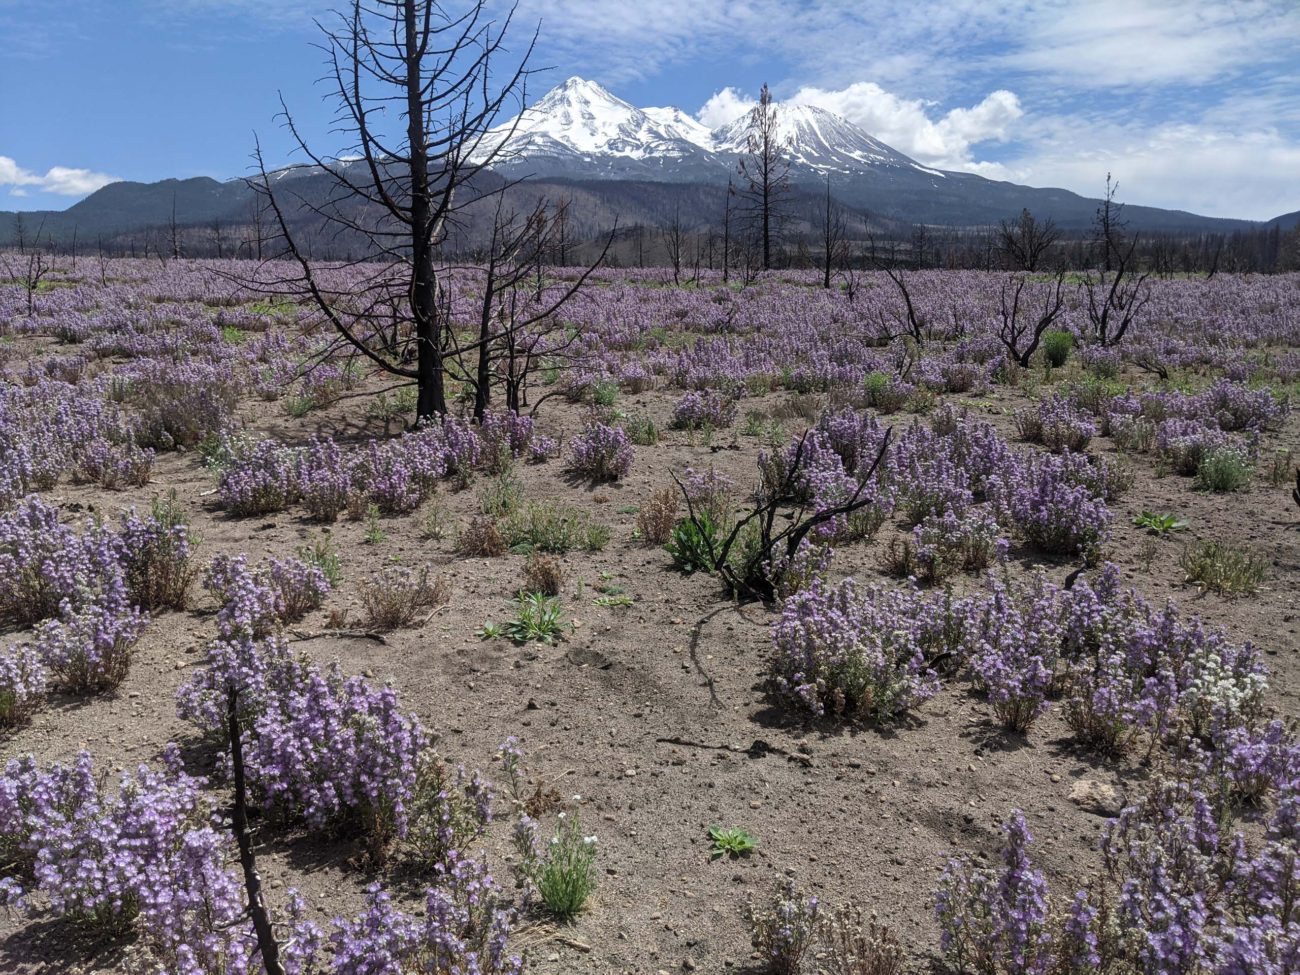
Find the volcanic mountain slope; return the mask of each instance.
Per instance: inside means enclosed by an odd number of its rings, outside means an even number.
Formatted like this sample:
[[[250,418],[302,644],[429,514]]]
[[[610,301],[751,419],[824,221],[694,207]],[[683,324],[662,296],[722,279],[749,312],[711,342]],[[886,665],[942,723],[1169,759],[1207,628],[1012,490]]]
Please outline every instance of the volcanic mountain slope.
[[[749,113],[711,131],[677,107],[638,109],[595,82],[572,76],[515,118],[497,127],[489,144],[501,153],[494,167],[511,176],[529,175],[548,180],[617,180],[722,183],[736,175],[738,162],[748,150],[751,122]],[[1069,229],[1081,229],[1091,222],[1098,202],[1061,189],[1037,189],[958,172],[947,172],[927,167],[880,141],[850,121],[816,106],[777,104],[778,135],[794,183],[823,185],[829,177],[834,195],[848,205],[891,219],[947,225],[989,225],[1027,208]],[[1251,225],[1246,221],[1222,221],[1186,213],[1130,205],[1125,212],[1134,227],[1160,231],[1240,229]]]
[[[647,220],[662,227],[680,211],[695,227],[717,223],[727,180],[737,178],[738,164],[748,151],[751,121],[748,113],[712,131],[679,107],[637,108],[594,81],[573,77],[552,89],[520,115],[493,128],[483,140],[481,154],[495,149],[494,178],[531,178],[530,197],[538,193],[584,201],[590,209],[572,208],[569,215],[595,236],[618,220],[622,226]],[[1026,208],[1068,230],[1082,230],[1092,222],[1098,201],[1061,189],[1040,189],[927,167],[876,139],[854,123],[818,107],[777,104],[778,134],[799,199],[822,194],[828,179],[836,199],[876,221],[971,227],[994,225]],[[48,237],[66,242],[77,232],[82,240],[106,239],[168,224],[174,211],[181,224],[247,223],[253,196],[240,179],[223,182],[203,178],[146,183],[113,183],[66,210],[24,214],[25,230],[40,226]],[[1134,230],[1181,233],[1226,232],[1258,226],[1250,221],[1221,219],[1128,204],[1124,215]],[[332,198],[332,180],[316,166],[294,166],[272,174],[287,199],[319,205]],[[0,212],[0,243],[14,239],[16,214]],[[1292,215],[1278,218],[1285,230]],[[342,159],[336,166],[358,165]]]

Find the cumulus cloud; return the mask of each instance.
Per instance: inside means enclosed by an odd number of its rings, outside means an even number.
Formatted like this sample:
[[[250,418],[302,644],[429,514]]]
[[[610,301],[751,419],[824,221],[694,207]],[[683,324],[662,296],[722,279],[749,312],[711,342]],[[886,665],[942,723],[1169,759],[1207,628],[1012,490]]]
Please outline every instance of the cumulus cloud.
[[[116,177],[82,168],[55,166],[48,169],[43,175],[22,167],[11,157],[0,155],[0,186],[10,186],[10,195],[25,196],[29,187],[44,192],[67,196],[83,196],[93,192],[112,182],[118,181]]]
[[[816,106],[835,113],[856,124],[878,139],[927,165],[951,169],[964,169],[975,163],[970,154],[973,146],[987,141],[1006,141],[1010,136],[1011,126],[1024,114],[1017,96],[1008,90],[995,90],[974,107],[953,109],[937,118],[931,118],[932,106],[919,100],[901,98],[872,82],[859,82],[837,91],[804,86],[789,100],[793,103]]]
[[[758,101],[729,86],[713,94],[697,112],[696,117],[703,124],[713,129],[732,122],[755,107]]]
[[[980,103],[968,108],[955,108],[934,118],[933,105],[920,100],[903,98],[871,82],[858,82],[841,89],[825,89],[812,86],[801,87],[787,100],[790,104],[815,106],[844,117],[878,139],[925,164],[948,169],[977,169],[981,164],[972,158],[972,147],[984,142],[1009,140],[1014,123],[1025,114],[1015,93],[1001,89],[988,94]],[[756,100],[731,86],[714,93],[696,113],[698,120],[712,128],[731,122],[754,107]]]

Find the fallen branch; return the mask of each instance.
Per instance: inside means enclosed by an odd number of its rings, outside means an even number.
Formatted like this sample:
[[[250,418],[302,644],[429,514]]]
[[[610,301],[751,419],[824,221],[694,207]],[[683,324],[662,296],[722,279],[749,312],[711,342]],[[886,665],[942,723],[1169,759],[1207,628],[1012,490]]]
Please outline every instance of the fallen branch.
[[[340,630],[330,630],[313,633],[305,633],[301,631],[291,631],[293,638],[288,642],[304,642],[324,638],[339,638],[366,639],[374,641],[382,645],[389,645],[383,634],[373,631],[351,630]]]

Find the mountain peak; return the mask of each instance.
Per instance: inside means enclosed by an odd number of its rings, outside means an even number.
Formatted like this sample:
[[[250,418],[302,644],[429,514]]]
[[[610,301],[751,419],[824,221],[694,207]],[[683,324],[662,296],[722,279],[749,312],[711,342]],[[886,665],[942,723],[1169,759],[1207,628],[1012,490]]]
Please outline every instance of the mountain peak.
[[[677,166],[688,159],[715,172],[732,168],[735,162],[725,157],[746,153],[752,118],[751,112],[713,131],[685,112],[675,107],[636,108],[594,81],[574,75],[552,89],[514,120],[498,127],[508,155],[537,161],[541,159],[612,163],[618,160]],[[840,116],[816,106],[777,103],[778,134],[793,165],[819,173],[849,173],[880,166],[923,168]]]
[[[643,111],[616,96],[597,82],[574,75],[550,90],[517,118],[496,128],[505,137],[513,129],[514,134],[508,137],[508,153],[525,157],[578,155],[582,157],[607,156],[639,159],[653,157],[674,158],[708,144],[708,130],[684,114],[672,109]]]
[[[635,110],[630,104],[620,99],[599,83],[576,76],[572,76],[546,93],[528,112],[543,112],[554,111],[560,106],[568,105],[581,106],[613,106],[620,109]]]
[[[598,82],[590,80],[575,75],[570,77],[553,89],[562,91],[585,90],[601,93],[614,97],[605,87]]]
[[[852,122],[824,108],[803,104],[777,103],[775,107],[777,139],[785,146],[790,162],[824,173],[857,171],[866,166],[908,166],[923,168],[905,155],[877,140]],[[713,132],[715,146],[720,152],[746,153],[753,122],[752,110]]]

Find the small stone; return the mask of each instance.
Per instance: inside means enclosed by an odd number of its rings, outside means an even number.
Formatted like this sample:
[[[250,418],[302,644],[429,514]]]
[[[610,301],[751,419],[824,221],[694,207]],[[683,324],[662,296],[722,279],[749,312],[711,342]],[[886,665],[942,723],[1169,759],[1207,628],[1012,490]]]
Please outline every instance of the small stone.
[[[1069,796],[1069,800],[1084,811],[1107,817],[1118,815],[1123,805],[1121,798],[1114,787],[1101,781],[1089,779],[1080,779],[1073,784]]]
[[[688,956],[682,963],[682,969],[689,971],[693,971],[697,968],[697,964],[694,959]]]

